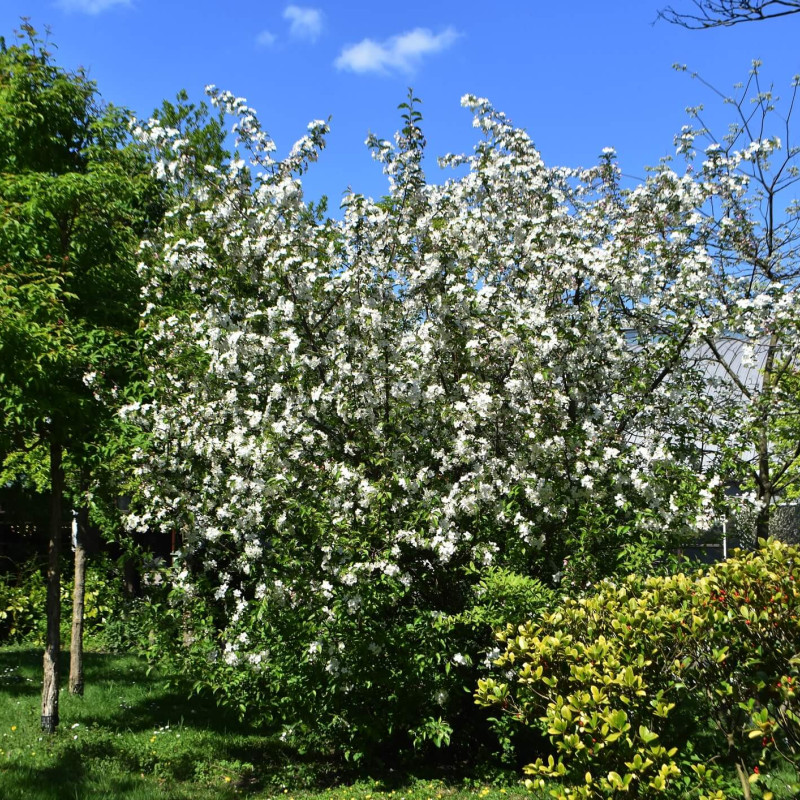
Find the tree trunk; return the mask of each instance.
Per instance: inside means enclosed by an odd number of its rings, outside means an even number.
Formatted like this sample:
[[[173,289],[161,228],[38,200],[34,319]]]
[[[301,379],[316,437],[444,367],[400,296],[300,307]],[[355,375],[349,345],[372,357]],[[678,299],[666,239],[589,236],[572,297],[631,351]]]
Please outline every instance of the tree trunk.
[[[749,777],[746,771],[740,761],[737,761],[735,766],[745,800],[751,800],[752,795],[751,788],[748,778]]]
[[[770,530],[771,505],[773,500],[774,492],[772,477],[769,434],[771,427],[770,413],[774,410],[774,394],[777,384],[777,358],[779,341],[776,333],[772,333],[769,340],[762,370],[762,383],[759,439],[758,444],[758,497],[762,504],[756,520],[755,538],[757,543],[760,538],[768,538]]]
[[[60,633],[60,575],[59,566],[63,485],[62,452],[60,443],[52,441],[50,445],[50,477],[51,485],[46,608],[47,623],[46,644],[43,661],[43,680],[41,722],[41,729],[48,733],[54,733],[58,725]]]
[[[772,499],[772,492],[769,490],[759,492],[759,500],[763,503],[756,518],[755,531],[755,539],[754,548],[758,549],[758,540],[768,538],[770,534],[771,507]]]
[[[139,576],[134,560],[130,557],[126,556],[123,561],[123,585],[126,598],[130,599],[140,597],[141,595]]]
[[[82,696],[84,691],[83,660],[83,641],[86,562],[85,529],[86,513],[82,510],[80,517],[74,511],[73,526],[74,572],[74,581],[70,657],[69,689],[72,694]]]
[[[758,540],[769,538],[770,528],[771,506],[773,497],[770,468],[769,440],[767,434],[767,424],[765,420],[762,424],[758,446],[758,498],[761,503],[756,519],[754,534],[753,548],[758,550]]]

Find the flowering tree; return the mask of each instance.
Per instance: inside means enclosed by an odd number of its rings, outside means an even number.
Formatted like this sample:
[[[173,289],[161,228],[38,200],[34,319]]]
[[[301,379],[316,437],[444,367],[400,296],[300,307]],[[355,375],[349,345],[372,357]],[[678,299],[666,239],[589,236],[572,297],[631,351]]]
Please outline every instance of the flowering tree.
[[[696,157],[695,142],[706,138],[705,159],[715,162],[728,181],[739,184],[739,189],[714,197],[705,210],[709,223],[707,248],[716,265],[702,315],[722,323],[702,336],[710,367],[729,383],[734,392],[728,401],[736,419],[730,430],[735,434],[727,443],[731,475],[752,491],[758,502],[755,532],[760,539],[769,536],[771,508],[775,502],[797,493],[800,456],[800,394],[797,390],[799,328],[798,289],[800,285],[800,209],[796,193],[800,174],[800,148],[792,141],[791,116],[800,86],[800,77],[795,77],[783,104],[771,85],[765,86],[755,61],[748,80],[729,97],[714,89],[736,113],[726,136],[719,141],[703,123],[701,107],[692,112],[698,124],[683,131],[680,149],[690,163]]]
[[[287,724],[287,734],[315,728],[356,752],[393,732],[443,740],[458,709],[464,673],[485,643],[458,625],[475,598],[477,577],[490,568],[537,576],[543,584],[579,583],[630,567],[651,568],[653,560],[713,523],[720,497],[733,388],[723,379],[710,391],[702,346],[723,324],[711,249],[717,222],[703,211],[744,191],[744,178],[730,165],[740,156],[712,151],[696,173],[660,168],[635,190],[622,190],[612,150],[604,153],[598,166],[584,171],[546,167],[528,136],[480,98],[463,98],[482,137],[472,154],[441,159],[466,175],[431,185],[423,172],[424,141],[416,98],[404,103],[404,127],[392,143],[372,136],[367,142],[389,180],[389,196],[377,202],[351,192],[343,201],[343,221],[332,220],[303,199],[300,176],[323,146],[327,125],[316,121],[283,161],[244,100],[212,89],[211,100],[238,118],[235,128],[248,161],[238,157],[191,183],[191,197],[178,208],[184,232],[144,245],[142,267],[148,298],[153,402],[126,410],[149,430],[149,447],[140,454],[138,502],[128,521],[132,529],[179,528],[182,544],[173,568],[176,653],[186,667],[246,711]],[[187,186],[180,136],[154,121],[140,135],[171,158],[160,167],[167,178]],[[171,299],[189,292],[194,302],[177,308]]]

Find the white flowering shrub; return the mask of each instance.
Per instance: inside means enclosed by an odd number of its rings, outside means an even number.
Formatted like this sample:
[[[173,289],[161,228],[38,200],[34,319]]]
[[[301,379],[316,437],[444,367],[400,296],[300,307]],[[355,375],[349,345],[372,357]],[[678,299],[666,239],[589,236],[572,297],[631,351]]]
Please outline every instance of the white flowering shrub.
[[[137,500],[127,522],[132,530],[178,531],[180,544],[172,578],[172,650],[184,668],[244,712],[285,725],[286,734],[319,735],[356,755],[381,742],[390,746],[437,737],[471,705],[465,692],[491,643],[491,626],[468,625],[482,571],[493,568],[538,579],[544,586],[579,584],[634,566],[647,568],[694,532],[711,526],[720,497],[725,421],[736,400],[723,380],[710,391],[698,344],[724,323],[714,312],[726,281],[711,281],[709,203],[743,190],[743,181],[722,155],[713,152],[697,174],[661,168],[636,190],[623,190],[611,150],[591,170],[547,168],[528,136],[480,98],[463,98],[481,138],[472,155],[441,158],[461,176],[430,184],[423,173],[424,140],[415,99],[404,105],[404,127],[392,143],[372,137],[367,142],[388,177],[389,194],[378,202],[350,192],[343,200],[341,221],[304,201],[300,176],[324,145],[325,123],[314,123],[283,161],[243,100],[212,90],[212,101],[234,116],[243,156],[196,176],[162,241],[144,244],[152,402],[126,408],[148,431],[149,445],[139,456]],[[139,133],[176,158],[159,166],[162,179],[187,182],[178,133],[152,124]]]

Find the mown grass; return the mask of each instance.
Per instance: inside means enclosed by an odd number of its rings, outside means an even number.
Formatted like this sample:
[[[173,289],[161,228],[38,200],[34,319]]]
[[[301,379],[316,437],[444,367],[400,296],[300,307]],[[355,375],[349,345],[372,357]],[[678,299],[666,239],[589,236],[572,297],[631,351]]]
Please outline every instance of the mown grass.
[[[60,698],[61,727],[54,736],[43,735],[40,729],[41,650],[10,646],[0,648],[0,798],[7,800],[86,800],[114,797],[124,800],[222,800],[233,796],[290,800],[479,800],[506,800],[529,795],[519,786],[496,787],[477,783],[451,785],[441,780],[399,778],[395,781],[369,780],[347,785],[330,765],[302,757],[275,737],[248,727],[203,698],[189,698],[162,674],[147,671],[147,665],[136,657],[89,652],[86,656],[86,688],[84,698],[74,697],[63,689]],[[67,658],[62,663],[62,676],[67,676]]]

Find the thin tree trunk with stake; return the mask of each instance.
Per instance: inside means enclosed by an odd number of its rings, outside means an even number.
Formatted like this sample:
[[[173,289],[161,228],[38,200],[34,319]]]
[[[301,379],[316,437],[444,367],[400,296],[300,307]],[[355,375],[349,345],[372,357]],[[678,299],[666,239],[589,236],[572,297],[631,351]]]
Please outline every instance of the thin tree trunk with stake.
[[[73,594],[70,660],[69,690],[71,694],[82,696],[84,691],[83,654],[84,608],[85,592],[86,562],[85,530],[86,514],[83,508],[80,513],[73,512],[74,585]]]
[[[43,661],[43,682],[41,716],[41,729],[50,734],[55,732],[58,725],[60,634],[60,571],[59,566],[63,488],[64,482],[61,445],[55,441],[50,442],[50,473],[51,487],[48,556],[47,587],[47,624],[46,643]]]

